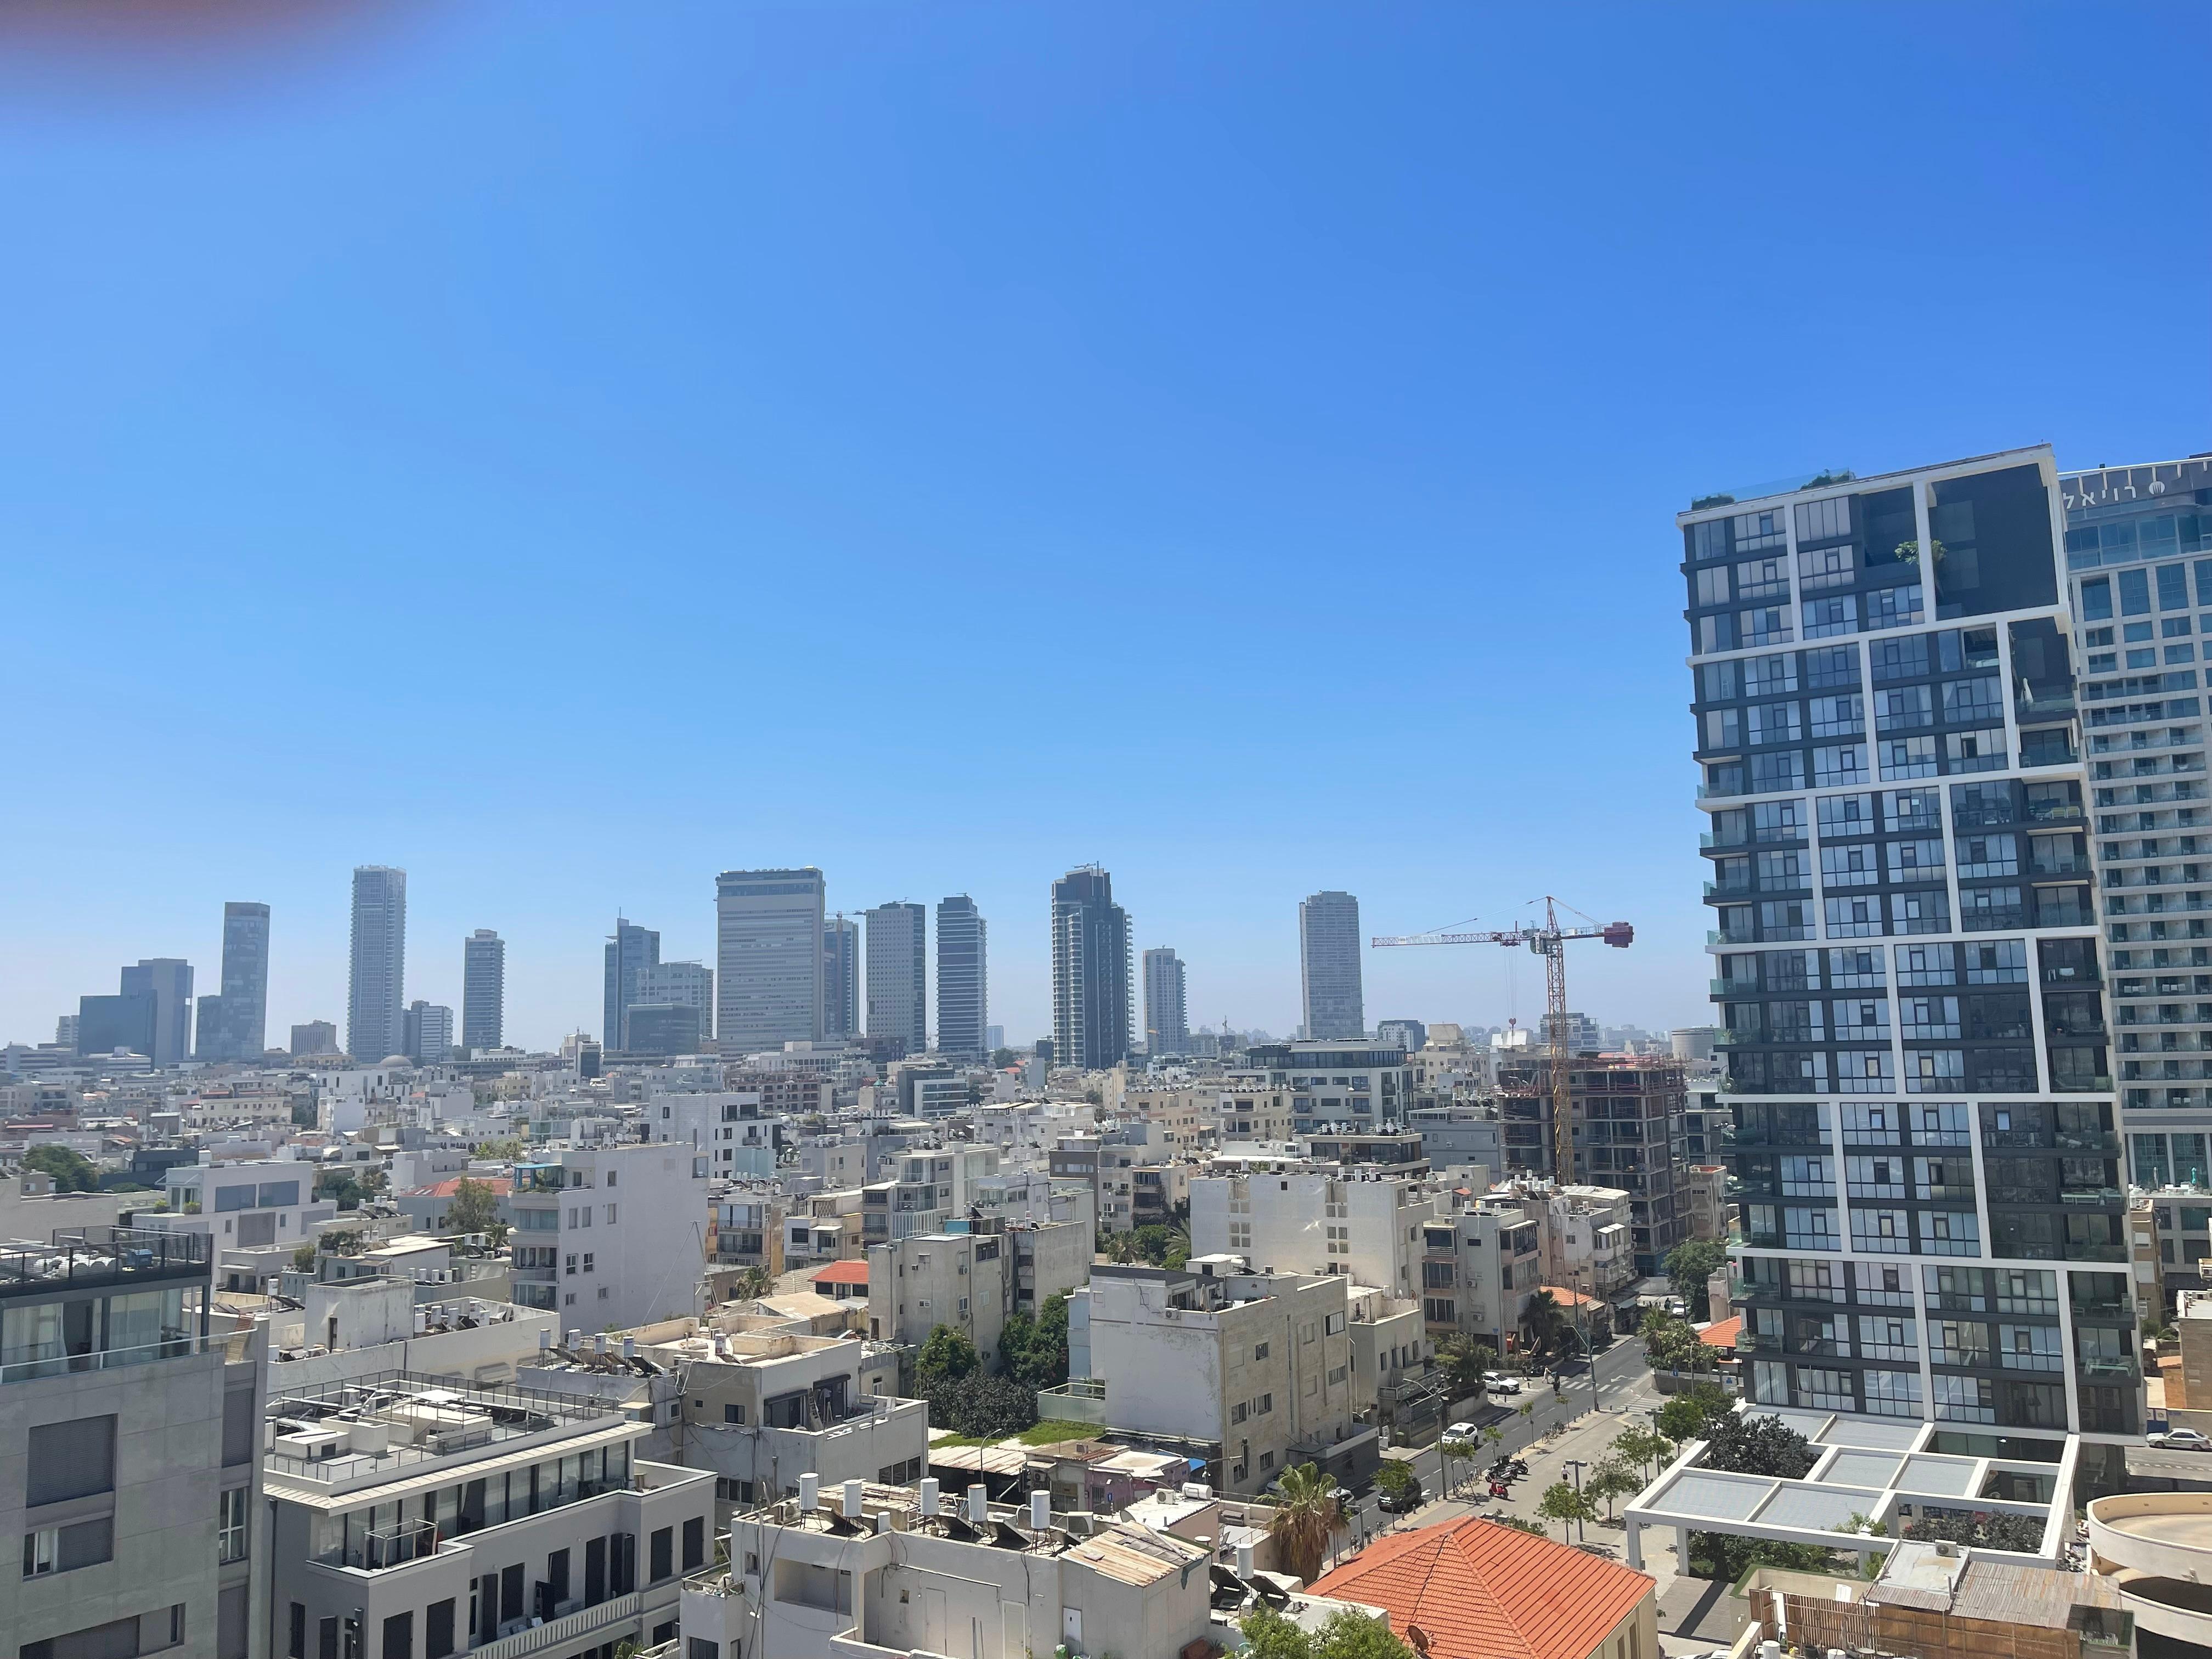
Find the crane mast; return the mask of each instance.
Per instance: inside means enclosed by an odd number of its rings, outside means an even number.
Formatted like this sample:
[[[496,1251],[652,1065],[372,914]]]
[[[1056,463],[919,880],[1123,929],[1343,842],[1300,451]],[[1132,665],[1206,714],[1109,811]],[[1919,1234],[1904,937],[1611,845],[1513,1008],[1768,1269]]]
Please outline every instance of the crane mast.
[[[1564,928],[1559,925],[1557,898],[1546,895],[1544,923],[1510,929],[1476,932],[1435,931],[1425,934],[1372,937],[1373,948],[1434,945],[1483,944],[1526,947],[1544,958],[1550,1031],[1548,1046],[1555,1178],[1562,1188],[1574,1180],[1570,1070],[1571,1054],[1566,1027],[1567,1007],[1564,946],[1569,939],[1597,939],[1615,948],[1627,948],[1633,939],[1633,927],[1625,921]]]

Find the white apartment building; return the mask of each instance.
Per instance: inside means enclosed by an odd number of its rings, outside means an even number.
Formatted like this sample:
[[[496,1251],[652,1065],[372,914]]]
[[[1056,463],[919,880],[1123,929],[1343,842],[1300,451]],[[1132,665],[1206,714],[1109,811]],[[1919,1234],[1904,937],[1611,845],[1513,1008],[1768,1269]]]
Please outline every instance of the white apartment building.
[[[685,1587],[682,1625],[692,1654],[774,1659],[921,1653],[1016,1659],[1055,1651],[1166,1659],[1208,1638],[1210,1585],[1206,1547],[1128,1523],[1102,1523],[1078,1537],[1052,1525],[1048,1493],[1019,1510],[988,1504],[980,1486],[961,1504],[929,1479],[913,1487],[817,1483],[810,1474],[799,1496],[733,1518],[727,1571]]]
[[[1322,1170],[1286,1161],[1272,1169],[1249,1167],[1240,1175],[1198,1176],[1189,1182],[1191,1249],[1194,1255],[1236,1255],[1273,1272],[1347,1274],[1357,1283],[1407,1297],[1417,1297],[1424,1223],[1431,1216],[1431,1202],[1408,1180],[1348,1178],[1335,1166]]]
[[[256,1534],[262,1345],[256,1336],[238,1339],[235,1358],[208,1332],[210,1253],[206,1237],[93,1225],[52,1236],[51,1242],[0,1245],[9,1270],[0,1279],[0,1529],[21,1544],[21,1572],[0,1573],[0,1627],[7,1648],[29,1659],[93,1659],[93,1656],[165,1652],[178,1659],[258,1659],[269,1650],[252,1638],[252,1610],[265,1594],[270,1551]]]
[[[642,1357],[677,1371],[684,1380],[672,1433],[678,1455],[687,1467],[710,1470],[716,1478],[717,1531],[726,1526],[732,1507],[750,1508],[797,1492],[801,1475],[812,1472],[825,1480],[913,1481],[921,1478],[927,1464],[928,1430],[927,1402],[897,1397],[861,1340],[773,1331],[732,1332],[712,1330],[640,1346]]]
[[[887,1162],[888,1178],[863,1187],[863,1235],[869,1246],[889,1243],[915,1234],[933,1233],[967,1213],[973,1188],[998,1170],[998,1155],[995,1148],[964,1145],[937,1148],[923,1148],[896,1155]]]
[[[1516,1205],[1485,1203],[1454,1214],[1435,1216],[1423,1224],[1422,1292],[1425,1321],[1433,1336],[1459,1332],[1486,1341],[1502,1354],[1518,1344],[1522,1322],[1528,1301],[1543,1283],[1542,1224]]]
[[[171,1167],[164,1175],[167,1213],[140,1213],[137,1224],[161,1231],[203,1233],[219,1250],[278,1245],[293,1248],[312,1237],[318,1225],[338,1216],[335,1200],[316,1200],[313,1196],[317,1165],[293,1158],[271,1158],[217,1164],[205,1163]]]
[[[1631,1194],[1625,1189],[1577,1184],[1559,1188],[1547,1181],[1524,1179],[1510,1183],[1512,1200],[1540,1222],[1540,1244],[1544,1284],[1577,1291],[1603,1299],[1635,1280]]]
[[[695,1311],[703,1265],[708,1210],[706,1155],[672,1143],[541,1148],[515,1166],[511,1198],[514,1298],[518,1304],[559,1313],[568,1329],[626,1328]]]
[[[712,1474],[639,1459],[634,1447],[653,1431],[614,1405],[389,1372],[369,1379],[287,1389],[270,1400],[263,1477],[270,1507],[266,1533],[275,1565],[264,1652],[284,1658],[508,1659],[611,1651],[614,1643],[663,1643],[676,1637],[680,1580],[712,1562]]]
[[[1011,1226],[991,1221],[973,1231],[913,1236],[869,1249],[869,1337],[920,1346],[939,1324],[957,1330],[973,1342],[987,1366],[996,1365],[1000,1337],[1006,1319],[1018,1311],[1033,1315],[1045,1301],[1081,1287],[1091,1273],[1095,1234],[1073,1223]]]
[[[782,1119],[763,1110],[761,1091],[673,1091],[650,1095],[642,1109],[649,1133],[655,1142],[687,1146],[707,1157],[709,1175],[719,1178],[771,1177],[776,1173],[778,1139]]]
[[[1103,1421],[1115,1429],[1182,1440],[1207,1462],[1212,1484],[1227,1492],[1263,1490],[1287,1467],[1311,1461],[1340,1475],[1365,1474],[1379,1454],[1378,1436],[1354,1421],[1348,1277],[1254,1273],[1236,1255],[1193,1257],[1184,1270],[1100,1265],[1093,1267],[1088,1291],[1071,1300],[1071,1359],[1079,1348],[1091,1378],[1104,1384]]]

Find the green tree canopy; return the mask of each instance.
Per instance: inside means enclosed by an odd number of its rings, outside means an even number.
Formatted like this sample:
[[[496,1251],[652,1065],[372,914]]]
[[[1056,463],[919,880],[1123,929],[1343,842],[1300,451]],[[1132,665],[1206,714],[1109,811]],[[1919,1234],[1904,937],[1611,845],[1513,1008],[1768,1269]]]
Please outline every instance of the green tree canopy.
[[[1031,1390],[1057,1386],[1068,1381],[1069,1356],[1067,1337],[1068,1306],[1065,1294],[1048,1298],[1034,1318],[1022,1311],[1010,1316],[1002,1330],[1000,1346],[1001,1361],[1006,1374]]]
[[[1723,1471],[1795,1480],[1804,1477],[1817,1458],[1808,1441],[1773,1414],[1731,1413],[1708,1422],[1705,1437],[1709,1444],[1703,1465]]]
[[[1338,1610],[1313,1635],[1272,1608],[1261,1607],[1241,1621],[1240,1627],[1248,1644],[1243,1652],[1246,1659],[1415,1659],[1413,1650],[1394,1635],[1385,1621],[1371,1619],[1348,1607]]]
[[[981,1362],[973,1342],[963,1334],[940,1323],[933,1328],[921,1346],[916,1358],[916,1378],[926,1394],[933,1383],[963,1380],[978,1370]]]
[[[447,1212],[449,1229],[459,1233],[490,1233],[498,1224],[498,1199],[489,1183],[464,1177],[458,1182]]]
[[[1717,1385],[1700,1382],[1670,1398],[1662,1408],[1656,1423],[1661,1432],[1678,1443],[1706,1437],[1707,1424],[1732,1413],[1730,1399]]]
[[[31,1146],[21,1161],[23,1170],[36,1170],[52,1176],[57,1192],[93,1192],[98,1189],[99,1180],[97,1169],[88,1158],[66,1147],[54,1144],[40,1144]]]
[[[1286,1468],[1269,1490],[1267,1500],[1274,1508],[1267,1529],[1269,1536],[1278,1540],[1285,1564],[1309,1585],[1318,1577],[1327,1553],[1329,1535],[1340,1521],[1335,1481],[1310,1462]]]
[[[1537,1514],[1544,1519],[1561,1522],[1563,1529],[1561,1542],[1567,1542],[1569,1525],[1597,1519],[1595,1508],[1588,1495],[1563,1480],[1547,1488],[1538,1504]]]
[[[1711,1317],[1708,1283],[1711,1273],[1728,1264],[1728,1244],[1718,1240],[1692,1240],[1680,1244],[1668,1255],[1663,1264],[1674,1294],[1685,1300],[1691,1319],[1702,1322]]]

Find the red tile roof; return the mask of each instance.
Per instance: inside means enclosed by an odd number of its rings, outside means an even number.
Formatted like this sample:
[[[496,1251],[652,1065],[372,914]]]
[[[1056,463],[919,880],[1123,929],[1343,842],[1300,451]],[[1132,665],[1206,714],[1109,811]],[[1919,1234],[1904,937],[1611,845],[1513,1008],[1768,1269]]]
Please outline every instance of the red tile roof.
[[[1589,1659],[1606,1637],[1656,1588],[1653,1578],[1583,1551],[1473,1516],[1383,1539],[1316,1582],[1311,1593],[1383,1607],[1401,1639],[1417,1624],[1428,1638],[1431,1659]]]
[[[462,1180],[468,1179],[489,1188],[494,1196],[509,1195],[512,1187],[511,1177],[495,1176],[457,1176],[422,1188],[411,1189],[404,1195],[447,1197],[454,1196]]]
[[[811,1282],[817,1285],[830,1284],[866,1285],[869,1281],[869,1267],[864,1260],[842,1260],[827,1265],[811,1276]]]
[[[1701,1345],[1730,1350],[1735,1349],[1744,1322],[1743,1316],[1736,1315],[1728,1319],[1712,1322],[1698,1332],[1698,1340]]]
[[[1580,1292],[1567,1287],[1549,1285],[1540,1287],[1551,1295],[1556,1304],[1563,1310],[1571,1310],[1578,1305],[1595,1309],[1603,1305],[1597,1297]]]

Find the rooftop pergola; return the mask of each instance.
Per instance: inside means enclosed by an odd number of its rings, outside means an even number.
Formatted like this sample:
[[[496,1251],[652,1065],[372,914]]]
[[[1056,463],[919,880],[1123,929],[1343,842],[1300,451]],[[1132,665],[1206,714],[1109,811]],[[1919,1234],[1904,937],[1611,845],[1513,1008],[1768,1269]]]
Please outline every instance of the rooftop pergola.
[[[1774,1415],[1811,1443],[1818,1459],[1803,1478],[1792,1480],[1734,1473],[1703,1467],[1709,1443],[1693,1440],[1626,1510],[1627,1563],[1643,1567],[1642,1530],[1655,1525],[1676,1528],[1678,1557],[1686,1571],[1689,1533],[1698,1531],[1820,1547],[1885,1553],[1923,1509],[2023,1516],[2041,1523],[2040,1547],[2034,1553],[1976,1549],[1976,1555],[1996,1561],[2055,1565],[2060,1562],[2073,1517],[2069,1502],[2079,1441],[2069,1434],[2057,1462],[2017,1462],[1933,1452],[1926,1449],[1937,1425],[1923,1420],[1889,1421],[1785,1407],[1764,1408],[1740,1406],[1747,1415]],[[2051,1482],[2052,1502],[2033,1502],[1989,1496],[1997,1476],[2021,1474]],[[1855,1515],[1883,1526],[1886,1536],[1872,1538],[1840,1532]]]

